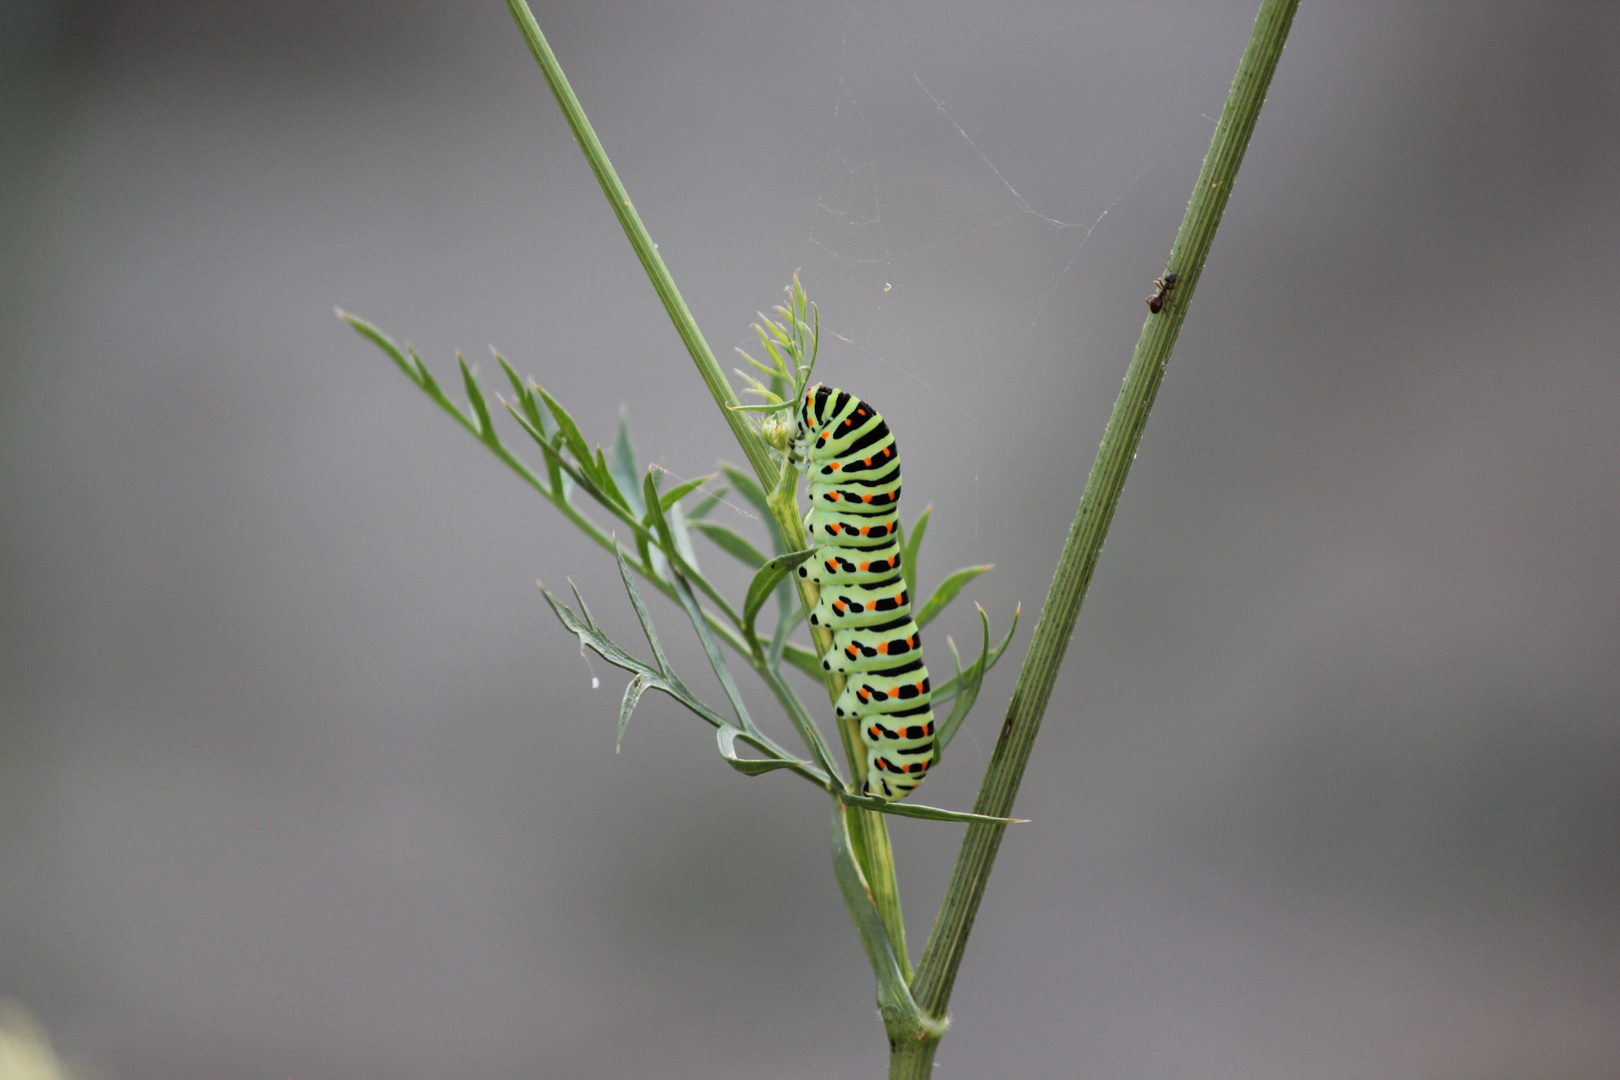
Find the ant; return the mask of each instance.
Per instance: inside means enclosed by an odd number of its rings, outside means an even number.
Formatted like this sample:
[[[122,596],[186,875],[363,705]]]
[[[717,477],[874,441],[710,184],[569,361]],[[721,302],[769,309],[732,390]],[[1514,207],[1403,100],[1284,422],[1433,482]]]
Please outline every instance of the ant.
[[[1155,279],[1154,284],[1157,291],[1152,295],[1146,298],[1146,302],[1152,314],[1158,314],[1163,308],[1167,298],[1178,280],[1179,272],[1168,272],[1160,279]]]

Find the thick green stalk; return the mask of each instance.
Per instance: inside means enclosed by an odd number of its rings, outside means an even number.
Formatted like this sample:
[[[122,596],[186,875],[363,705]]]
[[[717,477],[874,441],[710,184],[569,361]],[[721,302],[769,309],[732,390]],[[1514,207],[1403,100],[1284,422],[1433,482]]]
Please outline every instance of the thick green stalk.
[[[766,493],[776,489],[780,473],[765,444],[738,408],[739,400],[712,353],[637,212],[525,0],[505,0],[509,10],[575,136],[612,209],[733,434]],[[893,858],[883,814],[857,809],[852,815],[852,843],[907,977],[911,976]],[[857,737],[853,750],[845,734],[846,752],[858,781],[866,763]],[[794,538],[802,547],[804,535],[796,514],[789,514],[793,527],[780,520],[786,538]],[[832,675],[826,682],[833,701],[842,689],[842,679]]]
[[[1177,275],[1161,312],[1148,316],[1093,466],[1016,685],[974,809],[983,815],[1009,816],[1083,600],[1168,361],[1196,287],[1293,18],[1299,0],[1264,0],[1165,268]],[[968,827],[946,895],[912,983],[914,997],[926,1016],[944,1017],[960,961],[1006,826],[973,824]],[[915,1045],[897,1048],[891,1059],[891,1079],[928,1076],[934,1044],[921,1031]]]
[[[905,979],[909,982],[913,974],[909,956],[893,853],[884,815],[874,811],[851,807],[848,814],[850,843],[855,859],[860,865]],[[791,463],[783,471],[778,485],[766,499],[789,550],[801,550],[809,543],[797,505],[797,467]],[[840,737],[857,790],[866,776],[866,754],[855,717],[838,720]],[[793,578],[806,612],[815,606],[820,594],[817,585],[795,574]],[[832,648],[832,633],[824,627],[810,627],[816,654],[823,655]],[[844,687],[844,677],[838,673],[827,673],[825,679],[831,701],[836,702]]]

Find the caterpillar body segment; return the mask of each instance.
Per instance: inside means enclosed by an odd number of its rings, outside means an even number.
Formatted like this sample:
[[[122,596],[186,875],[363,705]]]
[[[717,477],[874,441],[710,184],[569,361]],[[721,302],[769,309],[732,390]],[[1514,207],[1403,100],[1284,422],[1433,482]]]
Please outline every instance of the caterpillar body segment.
[[[903,577],[897,508],[901,488],[898,449],[885,421],[871,405],[846,392],[818,384],[807,389],[797,411],[796,456],[807,464],[810,509],[805,521],[807,535],[818,550],[796,572],[820,586],[820,597],[808,621],[833,630],[833,646],[822,659],[823,669],[845,673],[847,683],[834,708],[839,717],[859,717],[869,772],[862,793],[884,799],[902,799],[920,784],[934,756],[935,732],[929,675],[921,657],[921,639]]]

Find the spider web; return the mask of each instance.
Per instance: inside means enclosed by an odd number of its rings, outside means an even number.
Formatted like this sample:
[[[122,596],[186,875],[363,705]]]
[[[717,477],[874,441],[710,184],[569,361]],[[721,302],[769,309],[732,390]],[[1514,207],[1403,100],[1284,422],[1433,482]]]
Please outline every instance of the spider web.
[[[843,40],[798,267],[822,315],[822,381],[857,386],[892,417],[894,394],[912,411],[911,421],[950,425],[961,442],[963,463],[983,461],[985,433],[973,380],[961,377],[980,358],[1017,357],[1036,333],[1065,333],[1074,316],[1067,300],[1090,243],[1117,207],[1139,189],[1142,179],[1179,144],[1199,152],[1210,118],[1199,116],[1163,140],[1159,150],[1118,170],[1109,187],[1087,192],[1076,186],[1064,162],[1053,168],[1047,145],[1031,146],[997,110],[997,98],[967,95],[959,108],[945,90],[962,82],[947,64],[919,58],[903,36],[885,35],[868,24]],[[975,464],[967,488],[976,548],[979,537],[979,478]]]

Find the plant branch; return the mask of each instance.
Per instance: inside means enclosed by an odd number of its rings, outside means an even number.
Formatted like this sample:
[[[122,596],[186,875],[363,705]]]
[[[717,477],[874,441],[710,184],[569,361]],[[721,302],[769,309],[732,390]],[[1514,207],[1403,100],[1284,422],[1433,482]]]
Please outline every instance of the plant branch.
[[[739,400],[712,353],[617,174],[525,0],[505,0],[514,19],[641,264],[726,421],[766,491],[775,485],[777,470],[766,446],[738,408]]]
[[[1079,505],[974,808],[979,813],[1005,818],[1010,812],[1095,566],[1169,359],[1206,260],[1298,4],[1298,0],[1264,0],[1165,268],[1176,275],[1160,312],[1151,314],[1145,323]],[[968,937],[1005,830],[1003,825],[973,824],[968,827],[944,901],[920,961],[911,991],[926,1017],[943,1018]],[[927,1076],[932,1050],[893,1058],[890,1076]],[[926,1032],[918,1032],[919,1046],[927,1041]]]

